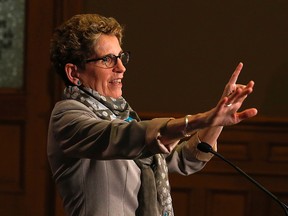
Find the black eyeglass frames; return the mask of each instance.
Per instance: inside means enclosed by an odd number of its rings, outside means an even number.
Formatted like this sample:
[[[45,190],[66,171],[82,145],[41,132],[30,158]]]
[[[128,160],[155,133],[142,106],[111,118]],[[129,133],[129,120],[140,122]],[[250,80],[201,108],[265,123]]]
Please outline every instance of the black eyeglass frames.
[[[121,53],[117,56],[113,54],[109,54],[103,57],[99,58],[89,59],[85,60],[86,63],[93,62],[101,61],[102,64],[105,65],[106,68],[110,68],[114,67],[117,63],[117,61],[118,57],[121,61],[123,65],[124,65],[128,64],[130,56],[130,52],[128,51],[126,51]]]

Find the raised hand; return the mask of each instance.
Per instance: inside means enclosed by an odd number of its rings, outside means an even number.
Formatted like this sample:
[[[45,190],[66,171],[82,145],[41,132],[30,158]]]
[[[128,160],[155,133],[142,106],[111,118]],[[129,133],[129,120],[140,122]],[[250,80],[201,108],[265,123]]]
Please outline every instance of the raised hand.
[[[242,105],[247,96],[252,93],[254,85],[254,81],[250,81],[247,85],[238,84],[236,83],[239,75],[242,69],[243,65],[242,63],[239,63],[225,87],[222,97],[215,108],[209,111],[208,112],[208,120],[207,124],[211,126],[226,126],[236,124],[245,119],[255,116],[257,113],[257,109],[254,108],[250,108],[243,111],[239,112],[238,111]]]
[[[237,84],[237,80],[243,66],[241,62],[235,70],[232,75],[230,79],[226,85],[222,96],[216,107],[206,112],[200,113],[193,115],[186,116],[185,118],[180,118],[174,119],[168,122],[164,131],[164,133],[161,133],[161,140],[164,145],[170,145],[171,142],[176,140],[181,137],[183,137],[183,129],[186,134],[191,134],[197,130],[198,130],[198,135],[202,141],[204,141],[208,143],[215,144],[217,139],[221,132],[223,126],[227,126],[236,124],[245,119],[255,116],[257,113],[257,109],[253,108],[245,109],[244,111],[238,112],[247,96],[252,93],[254,85],[254,81],[250,81],[247,85]]]

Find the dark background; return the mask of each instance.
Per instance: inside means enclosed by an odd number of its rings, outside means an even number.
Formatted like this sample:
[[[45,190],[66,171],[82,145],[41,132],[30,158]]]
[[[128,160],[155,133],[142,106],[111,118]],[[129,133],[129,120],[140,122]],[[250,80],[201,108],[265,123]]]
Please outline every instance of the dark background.
[[[124,86],[124,96],[135,110],[139,112],[195,113],[204,111],[215,106],[227,81],[235,68],[240,61],[245,64],[238,82],[244,84],[253,79],[256,83],[254,92],[245,103],[244,107],[253,106],[258,107],[260,116],[275,117],[288,117],[288,102],[287,98],[288,86],[288,62],[287,58],[288,38],[288,2],[284,0],[246,0],[198,1],[182,0],[154,1],[150,0],[142,1],[125,0],[127,1],[98,0],[96,1],[84,1],[84,11],[90,13],[97,13],[107,16],[115,17],[120,23],[125,25],[124,49],[132,51],[132,58],[127,70]]]

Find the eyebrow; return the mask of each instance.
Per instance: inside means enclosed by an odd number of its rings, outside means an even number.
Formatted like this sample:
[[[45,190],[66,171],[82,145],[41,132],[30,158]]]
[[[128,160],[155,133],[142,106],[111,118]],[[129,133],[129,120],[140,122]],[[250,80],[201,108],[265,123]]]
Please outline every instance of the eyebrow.
[[[106,57],[111,56],[118,56],[124,52],[125,51],[121,50],[118,55],[112,54],[112,53],[104,55],[104,56],[96,58],[89,58],[84,61],[87,63],[95,61],[101,60]]]
[[[104,58],[104,57],[113,55],[118,56],[122,53],[124,52],[121,48],[121,51],[117,54],[116,55],[111,53],[110,53],[98,58],[99,59]]]

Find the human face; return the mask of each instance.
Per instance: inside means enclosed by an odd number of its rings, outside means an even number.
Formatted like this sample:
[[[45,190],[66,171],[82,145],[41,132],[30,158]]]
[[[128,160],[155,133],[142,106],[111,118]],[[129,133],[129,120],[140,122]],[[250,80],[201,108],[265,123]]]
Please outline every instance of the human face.
[[[101,95],[115,98],[119,98],[122,94],[122,80],[124,76],[126,69],[119,58],[117,58],[117,64],[112,68],[106,68],[100,65],[104,63],[98,62],[92,62],[86,63],[85,69],[79,73],[79,77],[85,87],[88,87],[96,91]],[[91,57],[100,58],[107,55],[112,54],[118,56],[122,51],[121,47],[118,40],[116,36],[102,34],[98,39],[94,47],[94,52],[95,50],[96,55]]]

